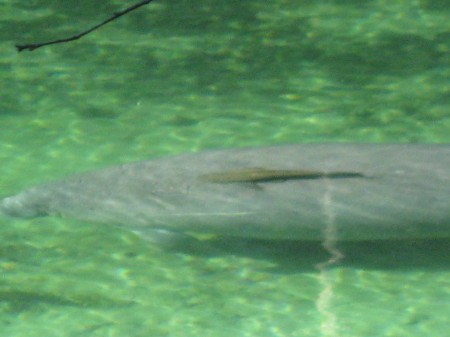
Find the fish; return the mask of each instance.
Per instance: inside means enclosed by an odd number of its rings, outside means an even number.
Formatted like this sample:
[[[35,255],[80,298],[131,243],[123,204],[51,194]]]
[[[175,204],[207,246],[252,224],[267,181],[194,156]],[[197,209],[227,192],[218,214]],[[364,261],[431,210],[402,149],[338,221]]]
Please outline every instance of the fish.
[[[324,177],[333,178],[356,177],[363,177],[362,173],[354,172],[323,172],[317,171],[295,170],[278,170],[262,168],[244,168],[242,169],[224,171],[201,175],[199,179],[209,182],[222,183],[232,183],[243,182],[252,183],[294,179],[309,179],[326,178]]]
[[[255,239],[319,241],[327,240],[350,241],[428,238],[450,238],[450,144],[367,144],[345,143],[314,143],[208,150],[107,167],[40,184],[0,200],[0,209],[5,215],[22,218],[33,218],[46,216],[78,219],[94,224],[115,225],[157,240],[162,236],[193,235],[214,235]]]

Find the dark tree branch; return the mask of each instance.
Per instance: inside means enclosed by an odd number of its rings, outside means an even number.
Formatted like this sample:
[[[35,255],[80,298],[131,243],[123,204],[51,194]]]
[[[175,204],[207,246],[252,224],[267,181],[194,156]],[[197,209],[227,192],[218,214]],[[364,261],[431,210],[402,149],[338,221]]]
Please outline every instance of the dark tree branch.
[[[43,43],[20,45],[15,45],[19,52],[26,50],[32,51],[38,48],[49,45],[68,42],[80,39],[82,37],[103,26],[112,21],[140,7],[148,4],[154,0],[146,0],[138,3],[130,7],[129,7],[122,11],[114,13],[114,15],[101,23],[81,33],[68,38],[56,40],[48,42]]]

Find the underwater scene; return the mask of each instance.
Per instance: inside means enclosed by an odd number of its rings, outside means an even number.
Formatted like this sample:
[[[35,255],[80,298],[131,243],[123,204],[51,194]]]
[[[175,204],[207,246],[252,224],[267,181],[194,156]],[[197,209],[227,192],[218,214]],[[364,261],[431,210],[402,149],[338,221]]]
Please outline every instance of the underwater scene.
[[[310,143],[420,143],[425,144],[450,143],[450,4],[448,0],[254,0],[150,1],[128,0],[4,0],[0,5],[0,163],[0,199],[19,193],[33,185],[108,166],[205,150]],[[242,238],[207,234],[196,237],[205,245],[191,248],[161,246],[123,227],[59,217],[13,218],[0,213],[0,337],[101,337],[230,337],[386,337],[448,337],[450,310],[450,237],[350,241],[278,240]],[[110,18],[114,19],[78,39],[34,48],[36,44],[74,37]],[[20,51],[16,46],[33,45]]]

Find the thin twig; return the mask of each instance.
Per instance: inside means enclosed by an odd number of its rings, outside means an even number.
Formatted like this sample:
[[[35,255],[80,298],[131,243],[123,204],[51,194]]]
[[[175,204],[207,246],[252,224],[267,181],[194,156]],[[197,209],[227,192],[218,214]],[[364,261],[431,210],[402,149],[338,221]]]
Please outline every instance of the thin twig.
[[[32,51],[38,48],[49,45],[68,42],[72,41],[77,40],[84,36],[114,20],[140,7],[148,4],[154,0],[146,0],[138,3],[122,11],[114,13],[114,15],[101,23],[81,33],[68,38],[56,40],[48,42],[43,43],[20,45],[15,45],[19,52],[26,50]]]

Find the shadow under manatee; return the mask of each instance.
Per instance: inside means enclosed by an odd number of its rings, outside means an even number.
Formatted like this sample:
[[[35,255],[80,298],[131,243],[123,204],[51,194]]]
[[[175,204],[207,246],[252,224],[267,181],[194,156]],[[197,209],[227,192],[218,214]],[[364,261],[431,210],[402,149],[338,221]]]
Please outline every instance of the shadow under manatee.
[[[420,239],[386,240],[348,242],[336,242],[335,246],[343,256],[334,266],[365,269],[391,269],[410,270],[414,269],[437,270],[450,268],[450,238],[441,238],[439,239]],[[197,246],[179,246],[170,250],[193,255],[211,257],[229,254],[270,261],[277,265],[270,270],[283,273],[293,273],[317,270],[317,265],[328,261],[332,255],[323,247],[322,242],[310,241],[276,240],[261,240],[223,237],[203,241]]]

